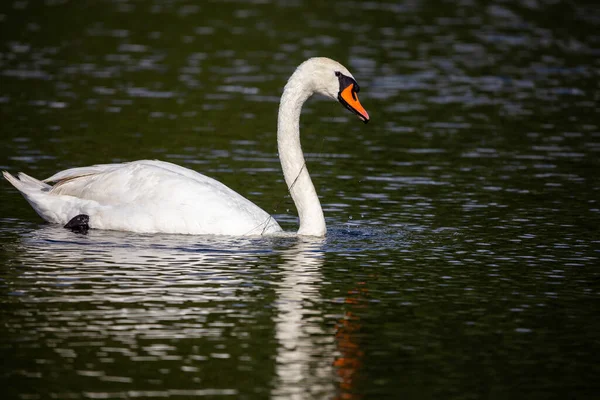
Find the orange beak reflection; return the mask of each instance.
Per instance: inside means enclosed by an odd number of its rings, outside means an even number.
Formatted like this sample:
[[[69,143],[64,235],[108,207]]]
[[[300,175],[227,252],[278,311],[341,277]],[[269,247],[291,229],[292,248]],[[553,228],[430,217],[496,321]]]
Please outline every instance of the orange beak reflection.
[[[369,116],[367,112],[364,108],[360,103],[358,99],[354,84],[351,84],[339,93],[338,98],[341,103],[347,108],[351,111],[358,115],[359,118],[366,124],[369,120]]]

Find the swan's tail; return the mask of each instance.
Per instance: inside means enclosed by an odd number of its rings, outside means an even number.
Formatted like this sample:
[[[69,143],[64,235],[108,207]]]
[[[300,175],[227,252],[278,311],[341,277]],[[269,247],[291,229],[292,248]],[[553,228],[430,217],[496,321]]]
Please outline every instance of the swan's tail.
[[[22,173],[18,173],[18,178],[5,171],[2,171],[4,178],[10,182],[24,197],[37,213],[39,215],[46,221],[56,223],[61,221],[53,210],[53,206],[57,199],[53,199],[56,197],[49,194],[51,186],[39,180]]]
[[[45,191],[46,192],[50,190],[51,186],[41,181],[27,175],[22,172],[18,174],[18,179],[6,171],[2,171],[3,176],[7,180],[24,195],[28,193],[35,192]]]

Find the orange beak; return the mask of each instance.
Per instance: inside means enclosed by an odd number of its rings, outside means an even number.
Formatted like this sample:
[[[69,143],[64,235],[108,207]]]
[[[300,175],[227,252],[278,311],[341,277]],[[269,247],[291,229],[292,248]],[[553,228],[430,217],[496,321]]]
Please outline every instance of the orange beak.
[[[360,103],[357,96],[356,91],[353,84],[349,84],[344,90],[342,90],[339,94],[338,98],[343,105],[351,111],[358,115],[359,118],[366,124],[369,120],[369,116],[367,112],[364,108]]]

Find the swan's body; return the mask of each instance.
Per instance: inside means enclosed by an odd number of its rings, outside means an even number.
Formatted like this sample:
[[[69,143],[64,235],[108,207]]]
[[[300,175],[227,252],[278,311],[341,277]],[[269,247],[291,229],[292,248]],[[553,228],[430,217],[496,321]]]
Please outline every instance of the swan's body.
[[[20,172],[18,179],[3,171],[5,178],[19,190],[40,216],[48,222],[64,224],[79,215],[89,216],[89,228],[145,232],[156,232],[190,234],[256,235],[280,232],[282,228],[267,212],[218,181],[194,171],[168,162],[144,160],[126,163],[97,165],[64,170],[41,182]],[[341,64],[326,58],[312,58],[300,65],[285,86],[279,109],[277,142],[284,177],[298,211],[300,222],[298,234],[320,236],[326,233],[325,221],[319,200],[307,170],[300,144],[299,123],[302,104],[315,92],[337,99],[367,123],[369,117],[358,101],[356,93],[359,89],[351,74]],[[53,187],[44,182],[57,182]]]
[[[36,212],[48,222],[64,224],[77,215],[88,215],[91,228],[141,232],[161,232],[168,233],[246,235],[278,232],[282,230],[275,220],[259,207],[218,181],[189,169],[171,163],[159,161],[142,160],[128,163],[99,165],[64,170],[46,180],[59,183],[52,187],[23,174],[19,174],[20,180],[4,175],[8,180],[23,193]]]

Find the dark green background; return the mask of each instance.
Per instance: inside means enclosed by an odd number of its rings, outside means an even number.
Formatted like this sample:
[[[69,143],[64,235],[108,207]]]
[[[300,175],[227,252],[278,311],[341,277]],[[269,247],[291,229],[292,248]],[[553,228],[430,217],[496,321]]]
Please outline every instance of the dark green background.
[[[3,398],[188,398],[192,397],[381,399],[385,398],[528,399],[596,398],[600,343],[599,298],[599,125],[600,9],[593,2],[515,1],[330,2],[76,1],[4,1],[0,6],[0,168],[43,178],[67,167],[148,158],[172,161],[217,178],[276,216],[285,229],[293,232],[298,224],[279,169],[275,140],[278,99],[288,76],[300,62],[311,56],[327,56],[346,64],[361,86],[361,101],[373,119],[367,126],[335,103],[315,98],[305,106],[301,126],[308,166],[325,210],[330,235],[324,241],[289,238],[240,239],[98,232],[81,237],[44,223],[7,181],[0,184],[0,375]]]

